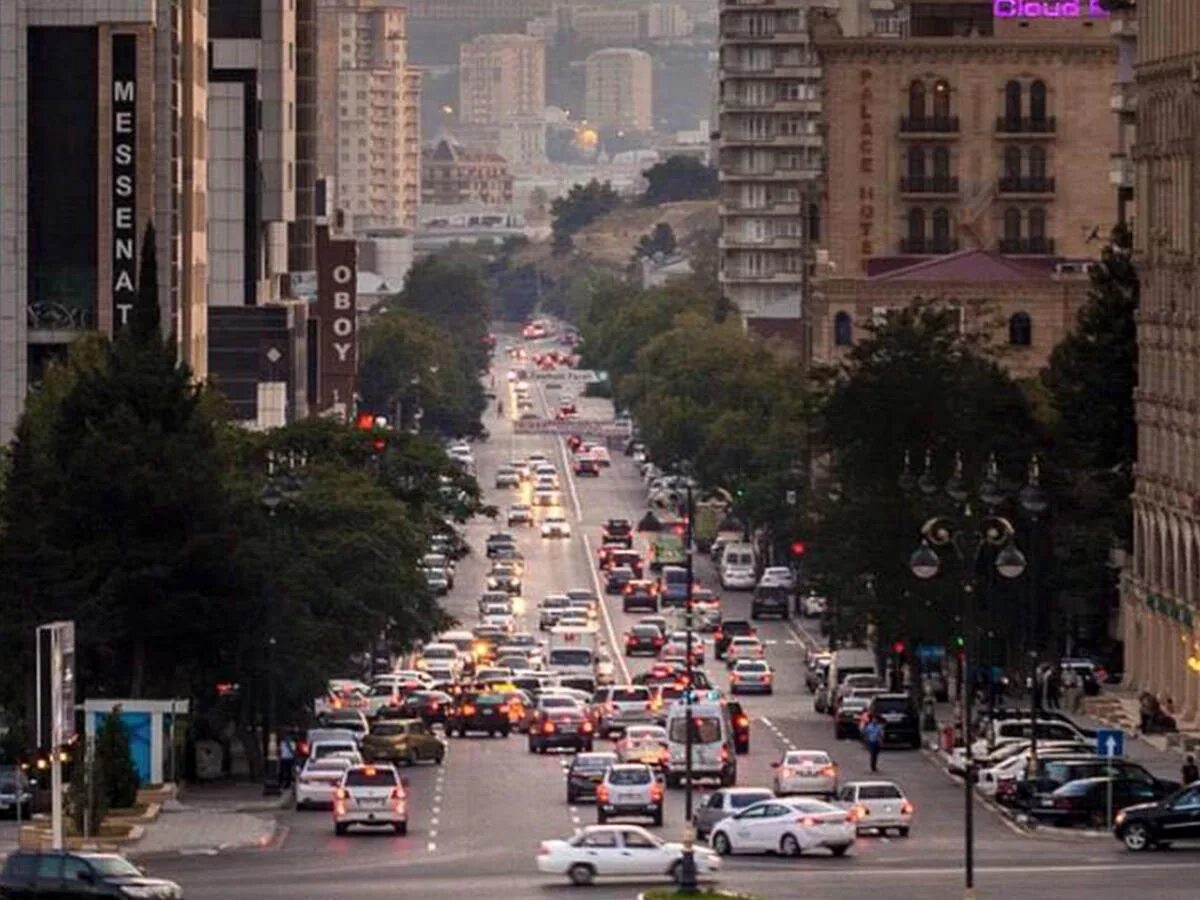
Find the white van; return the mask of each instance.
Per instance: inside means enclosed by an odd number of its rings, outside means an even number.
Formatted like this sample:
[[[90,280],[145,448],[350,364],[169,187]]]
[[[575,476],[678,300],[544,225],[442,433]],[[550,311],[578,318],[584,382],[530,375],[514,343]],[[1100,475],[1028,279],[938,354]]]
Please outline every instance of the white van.
[[[727,544],[722,553],[719,577],[722,588],[729,590],[752,590],[757,584],[757,565],[756,556],[753,546],[747,543]]]
[[[725,707],[718,702],[707,701],[691,703],[692,737],[692,774],[695,779],[706,778],[718,779],[724,788],[736,783],[737,764],[734,750],[732,729]],[[668,757],[664,767],[665,779],[669,787],[680,787],[686,774],[686,750],[688,718],[688,706],[677,700],[668,710],[666,721],[668,741]]]
[[[855,674],[879,676],[876,654],[872,650],[865,648],[843,648],[835,651],[828,670],[827,682],[830,687],[832,695],[845,680],[848,675]]]

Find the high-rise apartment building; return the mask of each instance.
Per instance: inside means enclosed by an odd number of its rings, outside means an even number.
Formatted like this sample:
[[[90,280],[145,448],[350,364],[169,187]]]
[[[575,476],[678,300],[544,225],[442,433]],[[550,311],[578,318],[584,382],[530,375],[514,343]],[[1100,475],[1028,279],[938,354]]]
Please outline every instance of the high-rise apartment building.
[[[497,125],[514,116],[542,116],[545,106],[545,45],[540,39],[522,34],[484,34],[465,42],[460,46],[459,119],[465,124]]]
[[[653,63],[651,57],[643,51],[629,48],[608,48],[591,53],[585,61],[585,114],[589,124],[630,131],[650,131],[653,127]]]
[[[806,281],[805,246],[819,244],[824,153],[821,129],[821,67],[810,42],[807,17],[811,9],[837,10],[845,34],[900,35],[905,19],[890,2],[858,0],[721,0],[718,118],[721,222],[720,277],[727,296],[738,306],[749,326],[769,320],[795,322],[800,318]]]
[[[1121,618],[1125,651],[1125,683],[1134,690],[1172,698],[1182,731],[1200,716],[1200,478],[1197,464],[1200,430],[1195,350],[1200,341],[1200,206],[1195,189],[1200,182],[1200,151],[1194,126],[1200,115],[1200,18],[1193,0],[1138,0],[1135,14],[1121,13],[1113,28],[1136,29],[1136,139],[1133,149],[1136,205],[1135,256],[1142,285],[1138,318],[1138,382],[1135,394],[1138,446],[1133,503],[1134,555],[1122,586]]]
[[[154,223],[164,329],[170,329],[182,359],[201,377],[206,367],[205,102],[207,82],[205,0],[132,0],[118,5],[105,0],[7,0],[0,4],[0,442],[10,439],[30,385],[37,382],[47,361],[61,356],[78,335],[97,330],[110,334],[120,328],[134,297],[145,226]]]
[[[381,227],[415,227],[420,196],[419,74],[407,65],[406,9],[399,0],[318,0],[317,94],[318,98],[319,170],[332,186],[332,205],[349,216],[354,232]]]
[[[317,59],[316,52],[317,30],[317,0],[296,0],[295,48],[295,216],[288,229],[288,272],[307,272],[315,269],[315,217],[317,170]]]

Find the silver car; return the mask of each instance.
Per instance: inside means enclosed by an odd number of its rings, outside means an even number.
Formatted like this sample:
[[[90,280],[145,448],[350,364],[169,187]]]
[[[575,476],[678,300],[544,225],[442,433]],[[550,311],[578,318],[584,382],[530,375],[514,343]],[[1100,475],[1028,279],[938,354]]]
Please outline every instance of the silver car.
[[[848,810],[854,815],[858,832],[874,830],[881,834],[894,829],[901,837],[907,837],[912,826],[914,809],[897,784],[887,781],[857,781],[843,784],[836,796],[836,805]]]
[[[706,839],[715,825],[719,822],[756,803],[774,798],[774,793],[767,788],[735,787],[719,789],[710,794],[695,812],[693,819],[697,839]]]
[[[837,767],[827,753],[817,750],[788,750],[779,762],[771,764],[775,770],[774,787],[776,794],[780,796],[791,794],[818,794],[832,797],[837,789]]]

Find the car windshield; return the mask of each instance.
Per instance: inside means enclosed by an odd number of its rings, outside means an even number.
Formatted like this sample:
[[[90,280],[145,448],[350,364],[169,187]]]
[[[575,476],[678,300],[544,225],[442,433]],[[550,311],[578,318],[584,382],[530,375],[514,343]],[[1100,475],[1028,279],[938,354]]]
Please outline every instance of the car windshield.
[[[882,785],[864,785],[859,788],[859,800],[885,799],[901,799],[903,795],[897,786],[889,784]]]
[[[830,761],[828,756],[822,752],[788,752],[784,761],[789,764],[807,764],[827,765]]]
[[[909,699],[905,698],[875,697],[874,702],[874,708],[877,713],[906,713],[910,711]]]
[[[586,649],[556,649],[551,651],[549,661],[551,665],[580,666],[587,666],[592,664],[593,659],[591,651]]]
[[[406,732],[406,726],[400,723],[394,722],[377,722],[372,729],[371,736],[390,736],[401,735]]]
[[[646,625],[648,626],[636,626],[632,629],[632,633],[639,637],[652,637],[659,636],[661,633],[656,626]]]
[[[543,696],[540,702],[541,706],[546,709],[559,708],[573,708],[578,704],[573,698],[562,696]]]
[[[608,780],[611,785],[638,785],[649,784],[652,780],[652,776],[648,768],[624,769],[615,768],[610,773]]]
[[[352,743],[331,743],[317,745],[314,749],[314,759],[320,759],[335,753],[357,753],[357,747]]]
[[[692,718],[692,741],[696,743],[713,743],[721,740],[721,732],[720,721],[716,717],[698,716]],[[680,717],[671,720],[669,733],[671,742],[684,743],[687,739],[686,718]]]
[[[585,771],[603,771],[616,762],[616,757],[612,754],[581,754],[576,756],[573,765],[574,769]]]
[[[765,662],[757,661],[741,662],[735,667],[735,671],[746,673],[759,673],[767,671],[768,666]]]
[[[143,873],[127,860],[119,856],[111,855],[89,857],[88,861],[95,871],[105,876],[114,877],[141,877]]]
[[[761,791],[759,792],[738,792],[730,794],[729,801],[730,806],[735,809],[741,809],[764,800],[771,799],[773,795],[768,791]]]
[[[345,787],[394,787],[397,783],[397,777],[395,771],[390,768],[382,768],[369,767],[348,770],[345,777]]]
[[[611,695],[611,701],[616,702],[646,702],[649,698],[649,693],[647,689],[643,688],[614,688]]]

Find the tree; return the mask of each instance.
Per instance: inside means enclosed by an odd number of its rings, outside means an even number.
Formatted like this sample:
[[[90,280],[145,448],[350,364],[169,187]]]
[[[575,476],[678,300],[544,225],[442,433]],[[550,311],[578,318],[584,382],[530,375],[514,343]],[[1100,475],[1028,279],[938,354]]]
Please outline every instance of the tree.
[[[552,224],[555,246],[569,247],[571,236],[597,219],[621,205],[621,199],[608,180],[602,183],[593,178],[585,185],[573,185],[565,197],[556,198],[551,205]]]
[[[476,374],[486,369],[489,354],[484,342],[493,315],[480,261],[477,252],[453,247],[452,253],[427,257],[415,263],[408,273],[403,291],[387,304],[388,309],[400,307],[420,314],[451,337],[451,344],[469,360]]]
[[[644,205],[658,205],[670,202],[707,199],[717,196],[719,185],[716,170],[693,156],[674,155],[642,172],[647,181],[647,187],[642,198]]]
[[[653,230],[640,238],[635,249],[635,259],[643,258],[668,257],[676,250],[677,244],[675,234],[669,223],[661,222],[656,224]]]
[[[121,707],[117,704],[105,718],[96,738],[93,767],[97,801],[102,809],[126,809],[135,806],[140,781],[132,757],[130,746],[130,734],[121,717]]]

